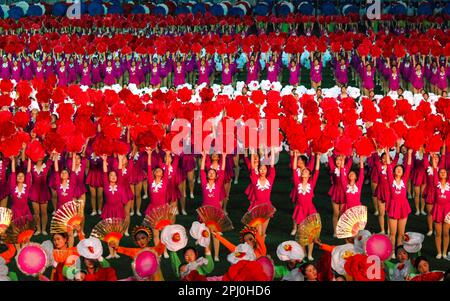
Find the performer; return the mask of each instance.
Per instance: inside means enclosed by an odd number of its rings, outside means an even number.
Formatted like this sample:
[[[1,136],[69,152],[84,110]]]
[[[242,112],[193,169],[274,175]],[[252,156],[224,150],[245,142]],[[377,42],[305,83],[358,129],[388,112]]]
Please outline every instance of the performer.
[[[31,165],[32,167],[31,159],[28,159],[26,174],[24,172],[20,171],[16,173],[16,164],[15,157],[11,155],[11,170],[10,181],[9,185],[11,193],[11,208],[13,215],[13,220],[18,220],[19,218],[23,218],[23,220],[32,221],[33,217],[29,208],[28,203],[29,193],[30,193],[32,177],[31,172]]]
[[[29,198],[32,203],[34,215],[34,219],[36,224],[36,231],[34,235],[40,235],[41,233],[44,235],[48,235],[46,230],[48,217],[47,212],[47,208],[48,202],[51,198],[51,196],[48,185],[47,180],[47,176],[50,170],[52,165],[52,161],[48,160],[44,163],[44,159],[40,159],[34,164],[32,164],[32,181]]]
[[[435,240],[436,248],[438,253],[435,259],[440,259],[443,257],[445,258],[448,250],[449,242],[449,234],[450,224],[444,222],[445,217],[450,211],[450,185],[447,181],[447,172],[445,168],[440,168],[438,173],[434,172],[434,176],[435,198],[432,211],[432,215],[436,231]]]
[[[364,181],[364,157],[360,157],[359,164],[360,169],[358,177],[354,171],[350,171],[347,176],[348,177],[343,176],[339,177],[341,178],[343,187],[346,189],[345,194],[345,201],[341,209],[343,214],[347,209],[357,206],[361,205],[361,198],[362,188]],[[340,174],[344,174],[344,170],[341,166]]]

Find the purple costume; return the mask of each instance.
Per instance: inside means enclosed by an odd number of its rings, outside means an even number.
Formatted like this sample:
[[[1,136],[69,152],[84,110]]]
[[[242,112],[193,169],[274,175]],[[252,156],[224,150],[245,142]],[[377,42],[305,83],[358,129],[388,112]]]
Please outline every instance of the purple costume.
[[[10,186],[12,203],[11,204],[11,209],[13,213],[13,220],[22,217],[26,217],[27,220],[32,221],[32,215],[28,205],[28,199],[30,191],[31,183],[31,173],[26,173],[25,177],[25,181],[23,184],[22,191],[19,191],[16,181],[16,173],[12,171],[11,175]]]
[[[41,169],[38,169],[34,163],[31,171],[32,175],[32,184],[30,189],[30,193],[29,197],[31,201],[41,204],[46,204],[51,198],[51,196],[47,182],[47,176],[53,163],[52,161],[48,160],[47,162],[42,164]]]

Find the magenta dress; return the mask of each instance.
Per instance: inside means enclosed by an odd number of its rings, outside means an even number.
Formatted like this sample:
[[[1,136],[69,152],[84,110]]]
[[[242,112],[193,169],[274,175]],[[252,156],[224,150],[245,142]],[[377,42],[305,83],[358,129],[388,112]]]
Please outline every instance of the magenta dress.
[[[228,68],[223,67],[222,74],[222,84],[224,85],[228,85],[232,84],[233,75],[235,74],[236,70],[236,66],[233,62],[232,64],[230,64]]]
[[[8,184],[7,168],[9,165],[9,159],[7,158],[2,158],[0,161],[0,200],[2,200],[8,196],[9,196],[10,192],[10,187]]]
[[[37,79],[45,79],[45,75],[44,71],[45,72],[43,67],[41,66],[36,66],[34,69],[34,77]]]
[[[258,81],[259,75],[259,69],[258,64],[256,64],[252,66],[248,65],[247,70],[247,76],[246,83],[248,84],[253,81]]]
[[[113,218],[118,218],[125,219],[125,211],[123,205],[125,203],[123,190],[117,182],[114,186],[110,185],[108,178],[108,173],[102,173],[103,179],[104,200],[105,200],[101,216],[102,219]]]
[[[104,69],[104,79],[103,81],[105,85],[111,86],[115,84],[116,82],[116,78],[113,67],[111,65],[110,67],[106,66]]]
[[[159,66],[155,67],[151,66],[150,71],[150,84],[154,86],[161,84],[161,71]]]
[[[42,169],[39,171],[34,163],[31,171],[32,175],[32,186],[31,184],[29,199],[34,202],[41,204],[46,204],[51,199],[51,195],[49,190],[49,186],[47,182],[47,176],[50,170],[53,163],[50,159],[47,162],[42,164]]]
[[[165,165],[161,160],[160,165],[160,166],[164,171],[164,173],[168,173],[168,184],[166,196],[167,196],[167,202],[171,202],[179,200],[181,197],[181,193],[179,188],[178,187],[179,182],[178,169],[179,157],[175,156],[172,163],[167,170],[167,165]]]
[[[250,203],[251,205],[254,201],[254,197],[255,199],[254,192],[254,187],[251,182],[250,182],[244,192],[247,196]],[[247,156],[244,156],[244,161],[250,174],[253,172],[254,173],[257,175],[258,175],[258,170],[257,168],[252,171],[252,168],[251,163]]]
[[[86,67],[82,67],[81,72],[81,79],[80,83],[81,85],[90,86],[92,85],[91,74],[91,70],[90,66]]]
[[[187,173],[194,170],[196,166],[195,155],[193,154],[181,154],[180,157],[181,161],[179,161],[178,169],[179,179],[180,182],[184,181],[187,177]]]
[[[207,179],[205,170],[201,170],[200,175],[202,191],[202,207],[207,205],[215,207],[221,210],[221,204],[222,198],[221,187],[223,187],[224,171],[217,171],[217,176],[216,180],[213,185],[210,185]]]
[[[436,82],[436,86],[441,90],[446,91],[448,86],[447,79],[450,75],[450,69],[447,69],[447,71],[441,72],[438,73]]]
[[[267,80],[269,80],[271,82],[277,82],[278,80],[278,76],[280,69],[279,65],[277,64],[272,65],[274,66],[268,66],[267,69]]]
[[[130,181],[133,172],[133,168],[134,168],[133,164],[128,164],[127,168],[122,167],[122,169],[117,171],[118,179],[118,184],[121,188],[124,194],[124,205],[135,198],[132,190],[130,186],[131,180]]]
[[[311,80],[316,83],[318,83],[322,81],[322,68],[323,68],[321,63],[320,63],[316,66],[313,65],[311,68],[310,73]]]
[[[346,177],[351,167],[352,163],[352,159],[347,159],[345,166],[343,169],[336,168],[333,157],[329,155],[328,160],[331,173],[332,184],[329,190],[328,194],[333,202],[337,204],[343,204],[345,201],[345,193],[346,189],[342,183],[341,176]],[[341,174],[341,170],[345,171],[344,174]]]
[[[103,187],[103,182],[102,177],[103,169],[102,171],[103,166],[103,162],[101,158],[92,153],[89,157],[89,167],[86,179],[86,184],[93,187],[98,188]]]
[[[388,164],[387,173],[388,180],[390,184],[391,197],[388,206],[386,207],[389,218],[394,219],[402,219],[407,218],[411,211],[411,209],[407,197],[407,189],[406,184],[409,178],[411,167],[411,165],[407,165],[405,171],[404,175],[402,177],[400,184],[397,184],[394,179],[393,170],[392,164]]]
[[[56,73],[58,80],[58,86],[67,86],[68,82],[67,69],[66,67],[61,67],[61,66],[56,69]]]
[[[222,158],[219,159],[219,161],[216,166],[213,166],[209,156],[207,156],[206,159],[205,166],[206,170],[213,169],[217,171],[215,172],[223,171],[224,180],[220,183],[224,184],[227,180],[227,174],[226,169],[224,170],[221,169],[222,162]],[[225,199],[226,195],[226,191],[224,185],[223,185],[219,187],[221,191],[221,200]]]
[[[57,185],[56,184],[56,178],[58,178],[60,177],[59,173],[56,173],[53,168],[51,170],[50,168],[48,179],[48,185],[51,189],[56,190]],[[65,166],[64,162],[65,156],[64,152],[63,154],[58,154],[58,166],[63,167],[61,166]]]
[[[48,77],[54,74],[55,70],[54,62],[51,60],[49,61],[47,60],[44,65],[44,75],[45,79],[46,79],[50,78]]]
[[[82,158],[81,161],[80,166],[70,173],[75,175],[75,179],[71,182],[74,183],[74,197],[78,199],[79,198],[84,194],[87,192],[85,180],[85,173],[87,162],[85,158]],[[67,161],[67,166],[70,167],[72,166],[72,160],[70,157]]]
[[[147,178],[146,170],[147,162],[147,155],[146,153],[136,152],[135,156],[131,157],[131,153],[129,156],[129,165],[133,165],[133,167],[131,170],[131,176],[130,178],[131,184],[135,185],[146,180]]]
[[[412,174],[412,179],[411,179],[413,186],[418,186],[425,185],[426,183],[426,177],[427,179],[424,161],[425,154],[420,155],[420,153],[416,151],[413,155]]]
[[[61,183],[61,179],[60,177],[56,177],[56,183],[57,203],[57,209],[59,209],[62,205],[75,199],[75,189],[76,175],[72,172],[68,181],[67,185],[64,187]]]
[[[376,167],[376,166],[375,162],[379,161],[379,157],[378,153],[374,152],[371,156],[367,158],[367,161],[366,161],[370,171],[370,178],[372,183],[377,184],[378,184],[378,179],[379,177],[378,170]]]
[[[177,87],[177,86],[185,84],[186,80],[185,79],[186,69],[184,61],[180,66],[176,66],[174,69],[174,86]]]
[[[410,75],[410,82],[413,87],[418,90],[419,90],[423,89],[424,85],[424,74],[422,70],[418,71],[414,70],[413,69]]]
[[[348,183],[348,177],[341,177],[342,183],[345,189],[345,201],[343,206],[342,207],[342,212],[344,212],[348,209],[357,206],[361,205],[361,198],[362,188],[364,181],[364,168],[360,168],[360,169],[357,182],[353,185],[351,187]],[[342,168],[340,172],[343,172]]]
[[[299,78],[301,70],[299,63],[298,65],[297,63],[294,67],[290,66],[289,71],[289,84],[293,86],[295,86],[299,84]]]
[[[78,65],[75,63],[68,63],[67,66],[67,72],[68,74],[67,79],[69,84],[75,83],[77,79],[77,75]]]
[[[112,64],[113,69],[113,73],[116,77],[116,79],[119,79],[123,74],[124,70],[121,62],[115,61],[113,65]]]
[[[137,67],[136,66],[132,67],[130,66],[128,70],[129,72],[129,83],[132,84],[139,85],[140,83],[139,72]]]
[[[366,68],[363,68],[362,75],[363,88],[367,89],[368,90],[373,90],[375,86],[374,77],[375,79],[375,71],[373,70],[368,71]]]
[[[429,160],[428,155],[424,155],[424,166],[426,170],[426,179],[427,177],[425,190],[423,196],[425,200],[425,203],[430,205],[434,204],[435,200],[436,189],[435,180],[435,174],[438,174],[439,169],[444,168],[445,168],[445,161],[446,163],[445,153],[441,158],[440,160],[437,168],[433,168],[430,164]]]
[[[261,183],[258,175],[252,170],[250,177],[252,185],[255,187],[253,188],[254,194],[254,201],[248,209],[250,211],[254,207],[261,204],[271,204],[270,196],[274,183],[275,176],[276,172],[275,173],[275,168],[268,167],[268,172],[265,184]]]
[[[348,71],[349,63],[347,59],[344,65],[339,64],[336,62],[335,70],[335,74],[337,82],[342,85],[346,85],[348,82]]]
[[[28,199],[30,191],[31,183],[31,174],[26,172],[25,181],[23,185],[23,190],[19,193],[18,188],[16,181],[16,173],[12,172],[10,176],[10,181],[9,185],[11,192],[11,209],[13,213],[13,220],[18,219],[16,218],[26,217],[25,219],[32,222],[32,215],[28,205]]]
[[[11,75],[11,65],[9,61],[4,62],[4,60],[0,66],[0,77],[3,79],[10,79]]]
[[[198,63],[198,85],[202,85],[200,84],[205,83],[208,85],[209,85],[209,76],[212,70],[210,64],[207,62],[204,67],[200,65],[202,64]]]
[[[293,173],[294,184],[296,191],[295,196],[296,198],[295,203],[295,207],[293,215],[293,219],[296,224],[300,224],[306,217],[312,214],[317,212],[315,207],[313,203],[314,191],[317,181],[319,175],[319,171],[314,171],[313,176],[308,179],[307,187],[303,187],[302,180],[298,174],[296,169]]]
[[[145,213],[146,215],[150,213],[152,209],[168,203],[167,200],[168,178],[169,174],[165,172],[164,173],[163,177],[159,183],[155,183],[151,165],[148,168],[148,182],[150,194],[150,203],[146,209]]]
[[[33,79],[33,63],[30,59],[29,61],[23,60],[23,70],[22,77],[23,79],[28,81]]]
[[[11,69],[11,79],[15,80],[17,82],[21,79],[22,71],[22,69],[20,65],[19,64],[16,66],[12,66]]]
[[[294,185],[293,189],[291,190],[290,197],[293,203],[295,204],[297,199],[297,194],[298,190],[296,186]],[[312,174],[314,167],[315,163],[315,159],[313,156],[308,162],[306,168],[310,170]],[[301,175],[302,171],[300,168],[296,168],[297,176],[298,174],[299,179],[301,179]],[[294,158],[293,156],[289,156],[291,157],[290,161],[290,165],[291,169],[293,166],[293,162]]]
[[[91,74],[92,84],[97,84],[101,82],[102,82],[101,69],[101,65],[99,64],[93,64],[90,66],[91,70]]]
[[[387,165],[382,166],[381,161],[379,156],[375,162],[375,168],[377,169],[378,177],[378,184],[374,194],[380,202],[386,203],[386,207],[388,206],[391,196],[390,182],[388,181],[387,174]],[[393,165],[396,165],[398,161],[398,154],[396,154],[396,155],[392,162]]]
[[[389,87],[390,91],[397,91],[400,87],[400,76],[398,73],[394,73],[391,71],[389,75]]]
[[[441,183],[438,179],[437,173],[435,173],[435,181],[434,185],[435,189],[435,201],[431,213],[434,223],[443,223],[447,214],[450,212],[450,185],[447,181],[444,188]]]

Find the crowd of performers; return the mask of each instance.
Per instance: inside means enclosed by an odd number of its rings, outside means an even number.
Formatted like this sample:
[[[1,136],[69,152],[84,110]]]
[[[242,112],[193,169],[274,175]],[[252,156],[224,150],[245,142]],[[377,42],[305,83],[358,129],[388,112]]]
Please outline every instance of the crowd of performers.
[[[2,48],[0,133],[2,138],[0,169],[0,206],[12,209],[12,228],[31,230],[32,235],[1,235],[5,250],[1,255],[6,263],[34,236],[52,238],[55,263],[50,280],[68,280],[66,261],[70,253],[84,257],[85,270],[76,272],[78,280],[118,280],[107,260],[114,260],[122,254],[135,258],[142,249],[148,248],[157,254],[161,266],[169,257],[175,274],[183,280],[266,280],[255,262],[267,255],[275,255],[265,246],[266,235],[270,235],[270,220],[276,212],[271,200],[272,187],[281,181],[276,178],[275,157],[288,149],[293,188],[289,199],[279,201],[293,203],[292,236],[301,235],[301,223],[317,212],[313,200],[320,171],[329,174],[329,194],[333,211],[332,224],[335,231],[340,216],[349,209],[360,205],[363,182],[371,184],[372,203],[368,206],[378,218],[378,233],[387,234],[395,249],[384,264],[390,280],[424,279],[431,272],[426,258],[420,256],[413,260],[409,257],[421,249],[412,248],[407,222],[411,215],[424,215],[422,232],[435,237],[436,259],[448,259],[450,219],[450,185],[447,181],[450,157],[446,148],[450,109],[446,92],[449,72],[447,56],[442,45],[438,54],[431,48],[411,50],[409,57],[391,41],[405,32],[388,33],[394,23],[389,23],[376,34],[369,29],[367,35],[382,40],[384,46],[391,45],[394,50],[388,55],[377,54],[380,49],[361,40],[356,50],[347,50],[334,40],[322,51],[322,41],[312,35],[312,29],[305,27],[305,36],[301,36],[298,27],[292,27],[294,37],[304,42],[304,49],[286,52],[291,42],[282,39],[284,51],[251,46],[249,51],[208,51],[207,47],[182,53],[166,49],[158,55],[148,51],[110,51],[99,46],[90,54],[67,54],[60,44],[47,51],[42,48],[31,50],[36,29],[9,29],[7,33],[26,42],[9,44]],[[241,231],[241,244],[234,246],[218,228],[209,228],[212,242],[205,245],[204,257],[200,257],[197,248],[185,248],[182,262],[165,236],[163,226],[143,225],[127,229],[131,219],[158,215],[159,210],[170,208],[172,227],[177,215],[194,214],[188,201],[201,196],[201,207],[222,214],[221,219],[227,220],[230,191],[239,180],[242,160],[249,172],[251,182],[244,192],[249,202],[246,227]],[[197,155],[173,150],[171,124],[178,118],[194,121],[193,110],[202,110],[203,118],[214,117],[213,128],[226,119],[235,119],[236,127],[250,119],[279,119],[283,142],[276,145],[267,143],[265,150],[247,141],[239,141],[229,153],[203,147]],[[99,215],[103,221],[123,220],[123,235],[132,236],[138,248],[122,248],[117,241],[108,241],[109,254],[105,257],[92,256],[94,246],[84,248],[86,228],[82,222],[62,233],[49,233],[49,221],[58,209],[75,200],[86,200],[85,219]],[[316,264],[313,257],[314,244],[330,254],[341,246],[329,246],[316,239],[303,247],[294,242],[283,242],[275,253],[288,265],[276,266],[276,279],[332,280],[359,279],[350,269],[340,273],[328,263],[325,255]],[[232,265],[226,274],[213,276],[214,262],[220,261],[220,243],[229,250],[228,260]],[[332,65],[339,88],[321,89],[323,66]],[[352,97],[347,91],[350,69],[355,80],[359,79],[364,97]],[[424,34],[439,37],[439,30],[420,32],[418,28],[408,28],[408,39],[420,39]],[[311,90],[299,85],[301,69],[306,65],[310,68]],[[246,84],[227,89],[241,71],[246,69]],[[367,232],[362,231],[347,239],[345,246],[356,246]],[[375,96],[376,75],[388,96]],[[281,88],[283,67],[289,72],[289,89]],[[216,70],[221,75],[220,86],[217,91],[210,88]],[[163,280],[164,276],[160,268],[149,280]],[[63,40],[58,32],[52,32],[45,39]],[[177,234],[174,245],[188,239]],[[245,274],[232,272],[248,264]],[[102,33],[108,38],[115,38],[108,29]],[[201,194],[194,189],[196,180],[201,188]],[[178,34],[166,32],[171,41]],[[100,30],[85,35],[101,35]],[[245,152],[237,153],[238,143]],[[330,39],[332,34],[325,31],[324,36]],[[277,30],[270,34],[282,36]],[[414,200],[412,209],[408,199]]]

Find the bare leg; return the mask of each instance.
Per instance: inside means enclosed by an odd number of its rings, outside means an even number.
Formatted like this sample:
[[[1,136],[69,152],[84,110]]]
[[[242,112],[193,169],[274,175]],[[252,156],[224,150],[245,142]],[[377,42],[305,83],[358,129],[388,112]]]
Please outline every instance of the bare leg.
[[[103,189],[102,187],[98,187],[97,190],[98,194],[97,192],[98,198],[98,211],[100,214],[103,207]]]
[[[32,202],[32,205],[34,217],[34,221],[36,225],[36,231],[35,235],[41,234],[41,223],[40,212],[40,208],[39,203],[35,202]]]
[[[91,215],[95,215],[97,214],[96,210],[97,206],[96,198],[97,192],[95,187],[89,186],[91,199],[91,205],[92,211]]]
[[[133,184],[131,184],[130,187],[134,197],[133,198],[130,202],[131,202],[130,209],[130,217],[134,215],[134,210],[135,198],[136,192],[135,194],[136,189],[135,191],[135,185]]]
[[[378,201],[379,214],[378,219],[381,233],[385,233],[385,203],[380,201]]]
[[[423,214],[425,211],[425,202],[423,196],[424,190],[425,192],[425,186],[427,185],[421,185],[420,188],[420,205],[421,213]]]
[[[233,157],[235,169],[235,175],[234,184],[238,184],[238,182],[240,171],[239,158],[240,160],[239,154],[238,154]]]
[[[297,221],[293,220],[293,229],[292,227],[291,235],[295,235],[297,232],[298,227],[296,222]]]
[[[0,201],[0,207],[7,207],[7,205],[8,197],[5,198]]]
[[[442,255],[442,223],[435,223],[436,234],[435,237],[435,244],[437,252],[437,256]]]
[[[340,204],[336,204],[335,202],[332,202],[333,212],[332,222],[333,224],[333,236],[337,235],[336,234],[335,232],[339,216],[340,210]]]
[[[427,218],[428,231],[427,236],[431,236],[433,232],[433,221],[431,213],[433,206],[432,204],[426,204]]]
[[[51,190],[51,198],[53,209],[53,215],[56,212],[57,208],[57,194],[56,190],[52,189]]]
[[[126,230],[125,232],[125,236],[129,236],[129,232],[130,216],[130,212],[132,204],[131,200],[124,205],[125,217],[125,221],[128,225]]]
[[[181,193],[180,203],[182,212],[183,211],[185,211],[186,205],[186,179],[179,184],[179,188]]]
[[[395,240],[397,233],[397,220],[395,219],[390,219],[389,217],[389,225],[390,233],[389,235],[392,245],[395,246]],[[395,253],[393,253],[392,257],[395,258]]]
[[[310,244],[308,246],[308,259],[313,260],[313,255],[312,257],[314,247],[314,243]]]
[[[143,186],[143,183],[146,183],[146,181],[144,181],[137,184],[136,184],[135,188],[136,206],[136,213],[139,217],[141,214],[140,212],[142,203],[142,198],[141,194]]]
[[[231,181],[225,184],[224,183],[225,193],[225,197],[223,201],[223,207],[222,207],[226,215],[227,213],[227,206],[229,198],[229,195],[231,187]]]
[[[147,180],[145,180],[140,183],[142,183],[142,187],[141,190],[137,189],[139,191],[139,195],[141,195],[141,191],[143,188],[144,192],[144,199],[147,199],[148,197],[148,184]]]
[[[47,203],[43,204],[40,204],[40,209],[42,224],[42,233],[45,234],[47,233],[46,228],[47,230],[48,215],[47,211],[48,207]]]
[[[415,208],[416,210],[415,215],[419,215],[420,213],[420,207],[419,209],[420,203],[420,186],[414,186],[414,198]]]
[[[377,198],[378,197],[374,196],[376,189],[378,184],[376,183],[371,183],[372,193],[372,200],[374,208],[374,215],[379,215],[379,210]]]
[[[403,218],[403,219],[398,220],[397,235],[397,246],[402,245],[403,243],[405,232],[407,222],[407,218]]]
[[[443,224],[443,254],[444,256],[448,256],[449,237],[450,224],[444,223]]]
[[[220,243],[219,241],[220,240],[216,239],[213,235],[214,254],[214,259],[217,263],[219,260]]]
[[[193,199],[194,194],[195,178],[194,170],[187,172],[187,179],[189,186],[189,190],[191,199]]]

